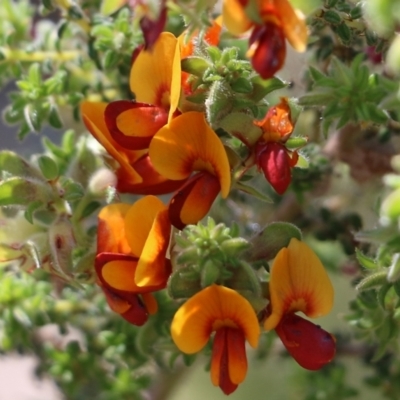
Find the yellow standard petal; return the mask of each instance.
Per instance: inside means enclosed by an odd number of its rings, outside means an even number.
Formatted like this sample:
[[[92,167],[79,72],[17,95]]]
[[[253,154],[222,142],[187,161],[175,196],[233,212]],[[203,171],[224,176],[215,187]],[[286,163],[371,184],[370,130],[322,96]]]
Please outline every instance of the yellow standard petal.
[[[125,216],[125,234],[133,255],[137,257],[140,257],[156,218],[157,214],[162,211],[166,210],[166,206],[156,196],[149,195],[140,199],[133,204],[127,212]]]
[[[173,319],[171,326],[171,334],[174,341],[178,348],[183,352],[189,354],[195,353],[199,351],[206,345],[212,332],[224,326],[239,329],[243,332],[245,337],[253,348],[257,347],[260,330],[257,317],[252,307],[249,302],[235,291],[227,287],[216,285],[212,285],[202,290],[192,297],[178,309]]]
[[[184,179],[190,176],[193,171],[206,171],[216,176],[220,183],[222,196],[227,197],[230,188],[231,180],[229,163],[225,149],[220,139],[207,123],[203,113],[192,111],[183,114],[175,118],[166,126],[160,129],[151,142],[149,150],[149,154],[154,167],[159,173],[169,179],[174,180]]]
[[[173,34],[166,32],[162,32],[151,50],[142,50],[135,60],[132,66],[130,76],[130,88],[136,97],[136,101],[163,107],[169,110],[169,118],[171,118],[178,105],[181,89],[181,65],[178,39]]]
[[[270,330],[275,328],[284,314],[299,311],[312,318],[320,317],[329,313],[333,305],[334,295],[333,287],[328,275],[320,261],[316,255],[307,244],[292,237],[288,247],[280,250],[275,259],[272,266],[269,286],[270,290],[272,314],[265,321],[264,328]]]
[[[137,293],[140,292],[140,288],[136,285],[134,281],[135,271],[137,263],[136,261],[111,261],[104,265],[101,272],[103,278],[107,283],[110,286],[115,289],[120,290]]]
[[[307,27],[304,16],[302,15],[300,11],[294,10],[292,6],[288,0],[275,0],[275,6],[278,11],[278,13],[281,17],[283,31],[285,36],[291,45],[296,51],[301,52],[305,52],[307,45],[307,37],[308,39]]]
[[[223,0],[223,9],[222,20],[228,31],[234,35],[240,35],[244,33],[251,28],[253,24],[251,20],[247,16],[244,9],[239,0]]]

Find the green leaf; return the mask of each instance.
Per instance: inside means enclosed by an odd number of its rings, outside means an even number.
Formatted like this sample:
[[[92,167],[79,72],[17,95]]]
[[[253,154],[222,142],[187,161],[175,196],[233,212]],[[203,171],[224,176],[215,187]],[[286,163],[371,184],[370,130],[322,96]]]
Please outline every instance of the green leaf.
[[[265,96],[274,91],[287,87],[289,84],[275,77],[265,80],[261,78],[261,77],[257,75],[250,80],[253,86],[253,90],[251,94],[251,97],[255,103],[256,102],[262,100]]]
[[[298,101],[300,105],[305,106],[324,106],[326,103],[331,101],[333,96],[331,91],[329,90],[317,90],[308,94],[301,96]]]
[[[193,57],[188,57],[182,60],[181,63],[182,70],[186,72],[194,75],[198,77],[202,77],[206,70],[212,66],[210,62],[203,58],[202,57],[192,56]]]
[[[58,165],[57,164],[52,158],[45,155],[43,155],[38,158],[38,164],[41,171],[43,175],[46,179],[50,181],[55,179],[58,177],[59,173]]]
[[[96,201],[93,201],[86,205],[86,206],[82,212],[81,217],[83,219],[88,217],[89,216],[98,209],[101,205],[102,204]]]
[[[30,203],[29,204],[25,211],[24,215],[27,221],[33,224],[33,216],[34,212],[43,206],[43,202],[38,200],[37,200]]]
[[[368,290],[381,287],[382,285],[387,284],[387,272],[385,271],[380,271],[368,276],[358,283],[357,287],[356,285],[356,290],[361,291]]]
[[[186,278],[184,269],[181,269],[174,272],[168,280],[167,289],[169,296],[173,299],[179,299],[188,298],[192,296],[201,290],[199,279],[192,280]],[[197,273],[196,277],[200,278]]]
[[[53,127],[57,129],[59,129],[63,127],[63,123],[62,123],[57,107],[53,106],[52,106],[50,110],[48,118],[49,124]]]
[[[241,182],[236,182],[235,184],[235,188],[255,197],[262,201],[269,203],[273,203],[273,200],[267,195],[261,192],[257,189],[251,186],[245,184]]]
[[[357,259],[361,266],[367,269],[372,270],[376,269],[378,266],[376,262],[376,261],[365,255],[357,248],[355,250],[355,254]]]
[[[305,169],[309,168],[309,161],[305,156],[300,153],[298,155],[299,157],[297,162],[295,166],[297,168]]]
[[[297,238],[298,240],[302,240],[301,230],[294,225],[286,222],[273,222],[265,227],[261,233],[251,239],[252,248],[247,253],[250,261],[267,260],[267,261],[273,259],[282,248],[288,246],[292,238]]]
[[[42,83],[40,67],[40,65],[39,63],[35,63],[31,65],[28,72],[28,81],[36,86],[40,86]]]
[[[43,184],[39,182],[29,180],[25,178],[18,177],[14,177],[0,182],[0,206],[15,205],[27,206],[34,201],[41,201],[44,203],[51,201],[53,196],[49,186]]]
[[[26,161],[21,157],[17,154],[11,151],[0,151],[0,171],[6,171],[12,175],[16,176],[29,178],[29,177],[41,180],[43,180],[43,177],[37,168]]]
[[[237,79],[232,83],[231,82],[231,87],[235,92],[240,93],[251,93],[253,89],[253,85],[252,85],[251,81],[243,77],[240,77]]]

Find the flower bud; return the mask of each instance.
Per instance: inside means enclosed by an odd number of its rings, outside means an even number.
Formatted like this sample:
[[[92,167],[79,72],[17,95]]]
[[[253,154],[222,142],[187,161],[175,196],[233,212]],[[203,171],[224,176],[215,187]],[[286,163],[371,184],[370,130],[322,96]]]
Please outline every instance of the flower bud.
[[[117,178],[115,174],[110,170],[106,168],[101,168],[94,173],[91,177],[89,181],[89,190],[93,195],[101,196],[105,192],[108,187],[115,187],[117,183]]]

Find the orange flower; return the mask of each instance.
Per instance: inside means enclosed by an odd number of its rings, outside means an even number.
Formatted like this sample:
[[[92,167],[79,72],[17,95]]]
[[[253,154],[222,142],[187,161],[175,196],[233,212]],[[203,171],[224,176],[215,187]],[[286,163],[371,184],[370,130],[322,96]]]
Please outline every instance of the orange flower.
[[[200,291],[181,306],[174,316],[171,327],[171,335],[178,348],[184,353],[191,354],[198,352],[206,345],[212,332],[216,332],[214,337],[211,366],[211,379],[213,384],[220,387],[225,394],[231,394],[245,378],[247,371],[247,361],[245,349],[246,339],[253,348],[257,347],[260,331],[256,314],[249,302],[235,291],[224,286],[212,285]]]
[[[291,181],[291,168],[295,166],[298,160],[298,155],[296,151],[290,151],[285,147],[285,143],[290,136],[294,128],[290,115],[290,108],[286,98],[282,98],[280,103],[270,109],[263,120],[253,122],[262,129],[263,133],[256,145],[255,150],[256,163],[259,169],[262,169],[266,179],[279,194],[284,194]]]
[[[101,102],[88,102],[86,101],[81,103],[81,112],[85,125],[89,131],[106,150],[110,156],[118,162],[119,166],[115,172],[118,178],[117,189],[121,192],[125,192],[139,194],[152,194],[157,195],[172,192],[181,186],[184,181],[170,181],[155,171],[146,150],[131,150],[118,143],[111,134],[105,122],[105,113],[107,109],[107,103]],[[126,102],[132,105],[136,103]]]
[[[300,52],[305,51],[307,42],[307,28],[304,20],[292,7],[288,0],[261,0],[257,1],[243,0],[224,0],[223,7],[223,21],[227,28],[232,34],[239,35],[244,33],[254,27],[249,42],[250,46],[248,56],[252,58],[252,63],[255,70],[265,79],[272,77],[282,66],[284,62],[286,54],[286,50],[285,37],[294,49]]]
[[[171,270],[171,266],[166,254],[169,243],[171,226],[169,221],[167,208],[160,200],[153,196],[146,196],[132,205],[120,203],[107,206],[102,209],[99,215],[97,246],[97,252],[95,267],[100,285],[103,289],[110,307],[130,322],[137,325],[142,325],[147,319],[147,313],[154,314],[157,310],[157,304],[151,293],[164,288]]]
[[[105,121],[112,137],[123,147],[133,150],[146,149],[155,133],[170,120],[177,109],[181,92],[181,74],[180,55],[178,39],[170,33],[164,31],[160,36],[151,50],[142,49],[135,58],[130,73],[130,88],[135,96],[135,102],[123,100],[110,103],[105,111]]]
[[[292,238],[288,247],[280,250],[275,259],[272,266],[269,285],[270,289],[271,313],[264,322],[264,328],[268,330],[275,329],[289,353],[305,369],[316,370],[322,367],[333,359],[335,352],[335,340],[333,336],[316,325],[296,315],[295,312],[301,311],[308,317],[315,318],[325,315],[330,312],[333,304],[334,291],[328,275],[317,256],[305,243]]]
[[[185,113],[175,118],[155,135],[150,145],[149,151],[150,159],[156,170],[167,178],[173,180],[183,180],[191,177],[175,194],[172,198],[169,205],[169,216],[172,224],[180,230],[187,224],[195,224],[206,215],[219,192],[226,198],[229,192],[231,179],[229,162],[223,145],[218,137],[207,123],[203,113],[193,111]],[[190,177],[193,171],[197,173]]]

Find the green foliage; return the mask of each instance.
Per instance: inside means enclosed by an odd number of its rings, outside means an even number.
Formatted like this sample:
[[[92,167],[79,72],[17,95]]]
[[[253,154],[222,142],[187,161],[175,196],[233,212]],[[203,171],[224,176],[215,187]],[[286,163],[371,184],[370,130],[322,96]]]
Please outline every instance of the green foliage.
[[[329,75],[326,75],[310,66],[310,76],[313,82],[313,89],[308,93],[300,98],[300,104],[306,106],[323,106],[322,116],[323,118],[323,132],[326,136],[332,123],[336,122],[336,129],[339,129],[351,122],[358,123],[366,123],[384,124],[388,121],[389,115],[388,110],[382,109],[381,104],[394,88],[395,84],[387,80],[383,77],[377,74],[371,74],[367,66],[362,64],[363,56],[359,54],[352,62],[350,66],[347,66],[338,59],[333,57]],[[388,89],[391,84],[393,89]]]
[[[302,1],[307,8],[317,7],[307,19],[310,30],[309,53],[312,60],[305,78],[306,91],[298,101],[312,116],[285,144],[286,148],[299,151],[301,162],[292,170],[291,194],[280,197],[269,191],[264,178],[247,182],[258,174],[254,165],[254,147],[263,132],[253,121],[262,119],[280,95],[289,95],[292,85],[277,76],[264,81],[254,72],[245,54],[247,39],[233,39],[224,31],[219,47],[208,47],[202,39],[210,23],[213,1],[170,1],[167,29],[179,34],[187,23],[187,37],[199,30],[193,55],[181,61],[189,93],[179,106],[180,111],[202,110],[226,147],[234,180],[230,198],[216,203],[218,220],[230,222],[230,228],[211,219],[175,234],[170,249],[173,271],[165,291],[156,292],[159,309],[142,328],[131,326],[110,310],[94,280],[96,213],[105,204],[121,200],[115,187],[93,189],[93,176],[104,171],[104,160],[87,135],[67,129],[59,146],[43,137],[44,152],[27,159],[4,149],[0,150],[0,353],[18,352],[35,354],[40,360],[38,373],[52,377],[68,399],[133,400],[150,397],[145,391],[154,386],[162,394],[175,384],[168,372],[173,368],[179,373],[180,363],[191,365],[197,356],[180,354],[169,335],[169,324],[180,302],[213,283],[229,285],[248,299],[263,319],[267,304],[268,263],[293,237],[302,238],[301,229],[316,238],[329,262],[331,272],[351,274],[356,294],[346,318],[354,333],[349,354],[361,358],[371,372],[365,384],[380,388],[386,397],[396,400],[400,397],[400,372],[398,339],[400,332],[400,158],[393,158],[392,169],[379,166],[392,155],[361,142],[341,148],[334,140],[324,143],[328,135],[352,123],[357,131],[369,128],[378,135],[383,148],[398,151],[399,120],[398,39],[394,39],[400,1],[370,0],[363,2],[344,0]],[[20,140],[31,132],[41,132],[46,125],[58,129],[80,120],[79,103],[84,99],[98,102],[133,98],[129,85],[132,52],[144,42],[139,23],[146,10],[122,1],[110,11],[113,2],[96,0],[43,0],[39,8],[26,1],[2,0],[0,6],[0,87],[13,80],[17,83],[3,117],[8,124],[17,124]],[[338,332],[338,360],[321,371],[304,377],[303,400],[355,398],[357,391],[347,382],[342,333]],[[350,162],[360,162],[360,170],[369,166],[384,179],[385,189],[372,181],[373,190],[352,183],[355,198],[370,190],[375,193],[367,211],[375,213],[376,225],[360,210],[354,210],[346,193],[330,193],[331,180],[346,176]],[[266,358],[274,349],[275,334],[262,335],[257,357]],[[41,328],[55,323],[61,341],[42,341]],[[291,103],[293,123],[300,112],[295,97]],[[149,4],[151,14],[159,9],[159,1]],[[387,65],[383,66],[374,58],[381,53]],[[67,337],[70,331],[78,331],[78,340]],[[212,350],[208,344],[203,353],[209,358]],[[299,70],[291,70],[289,76],[300,76]],[[52,12],[56,22],[43,17]],[[253,239],[241,238],[242,229]],[[107,159],[110,169],[117,164]],[[363,225],[377,227],[365,231]],[[296,80],[294,88],[303,90]],[[325,137],[319,134],[320,123]]]

